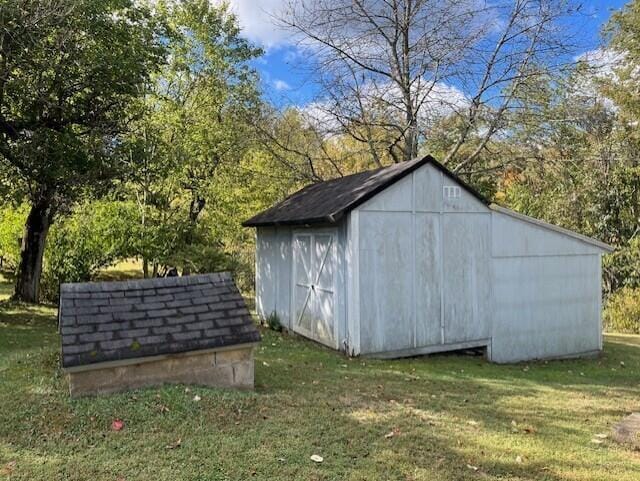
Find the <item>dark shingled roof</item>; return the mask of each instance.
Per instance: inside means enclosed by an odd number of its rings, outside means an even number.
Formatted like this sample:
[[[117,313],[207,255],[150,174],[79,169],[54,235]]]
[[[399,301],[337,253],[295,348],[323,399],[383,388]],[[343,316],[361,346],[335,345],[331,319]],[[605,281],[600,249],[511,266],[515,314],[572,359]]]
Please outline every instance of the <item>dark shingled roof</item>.
[[[485,204],[490,204],[485,198],[429,155],[425,157],[406,162],[398,163],[391,166],[347,176],[307,186],[270,208],[245,221],[242,226],[251,227],[282,225],[332,224],[337,222],[347,213],[371,198],[383,190],[415,170],[429,163],[457,182],[469,192]]]
[[[62,339],[62,367],[70,367],[101,362],[191,351],[260,341],[260,336],[242,297],[228,272],[210,274],[113,282],[62,284],[60,291],[59,325]]]

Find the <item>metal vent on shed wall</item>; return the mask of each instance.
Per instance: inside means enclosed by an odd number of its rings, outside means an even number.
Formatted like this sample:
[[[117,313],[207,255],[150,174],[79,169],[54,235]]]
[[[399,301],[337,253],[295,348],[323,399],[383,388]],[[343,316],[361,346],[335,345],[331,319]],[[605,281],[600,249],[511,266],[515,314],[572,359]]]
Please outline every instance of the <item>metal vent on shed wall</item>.
[[[450,185],[447,185],[443,186],[443,197],[446,199],[455,199],[460,198],[461,194],[461,188],[458,186]]]

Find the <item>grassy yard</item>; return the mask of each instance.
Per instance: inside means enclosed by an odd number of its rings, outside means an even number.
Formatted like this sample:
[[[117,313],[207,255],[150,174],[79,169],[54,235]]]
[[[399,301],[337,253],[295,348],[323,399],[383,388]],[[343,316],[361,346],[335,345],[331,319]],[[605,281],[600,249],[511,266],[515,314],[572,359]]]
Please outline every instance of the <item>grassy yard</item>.
[[[608,335],[604,354],[600,359],[501,366],[489,364],[479,358],[449,355],[394,361],[351,360],[302,339],[266,331],[256,362],[256,392],[244,393],[179,386],[151,389],[94,399],[69,400],[65,378],[60,370],[54,308],[24,308],[7,304],[0,305],[0,479],[25,480],[337,480],[595,480],[628,481],[640,479],[640,454],[595,435],[609,433],[611,426],[629,412],[640,409],[640,337]],[[125,422],[124,430],[114,432],[110,425],[117,417]],[[321,464],[309,460],[314,453],[325,458]]]

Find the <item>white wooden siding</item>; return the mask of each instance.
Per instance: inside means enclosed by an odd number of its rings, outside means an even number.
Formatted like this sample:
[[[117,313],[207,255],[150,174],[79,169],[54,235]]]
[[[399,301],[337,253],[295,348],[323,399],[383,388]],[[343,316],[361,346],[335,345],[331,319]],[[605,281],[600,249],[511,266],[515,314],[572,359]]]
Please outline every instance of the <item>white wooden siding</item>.
[[[393,185],[356,209],[359,220],[357,236],[349,235],[357,242],[358,302],[349,312],[360,317],[349,322],[353,329],[359,329],[361,354],[406,355],[472,345],[486,345],[493,360],[502,362],[585,353],[600,349],[600,247],[557,231],[490,209],[463,188],[459,197],[445,197],[444,187],[456,185],[455,181],[428,164]]]
[[[257,229],[256,248],[256,309],[258,316],[262,319],[266,319],[270,314],[275,312],[284,326],[290,329],[291,279],[291,229],[287,227],[261,227]]]
[[[598,351],[602,347],[601,326],[601,273],[600,258],[605,248],[584,238],[484,204],[462,187],[459,196],[444,196],[444,187],[455,187],[457,183],[428,163],[389,187],[349,213],[337,226],[335,308],[339,348],[352,355],[365,354],[394,357],[475,346],[487,346],[491,359],[498,362],[577,355]],[[263,318],[276,311],[285,326],[291,329],[292,296],[292,239],[294,228],[258,228],[256,256],[256,302],[258,314]],[[324,227],[300,227],[294,231],[320,232]]]
[[[490,288],[490,210],[464,189],[456,198],[445,198],[443,186],[459,187],[455,182],[434,167],[427,165],[414,172],[359,207],[359,254],[360,280],[359,284],[360,352],[364,354],[418,350],[428,346],[469,342],[487,338],[491,311]]]
[[[600,255],[560,256],[506,257],[494,259],[495,295],[496,310],[492,332],[492,360],[499,362],[509,362],[540,358],[560,357],[595,352],[601,349],[600,342],[601,331],[600,310],[601,281],[599,277]]]

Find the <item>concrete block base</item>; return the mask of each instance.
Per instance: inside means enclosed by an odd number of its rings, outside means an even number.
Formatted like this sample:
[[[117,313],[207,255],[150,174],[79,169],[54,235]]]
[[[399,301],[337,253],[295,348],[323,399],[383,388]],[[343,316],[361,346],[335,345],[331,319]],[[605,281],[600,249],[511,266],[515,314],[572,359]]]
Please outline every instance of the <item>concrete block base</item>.
[[[126,390],[165,384],[189,384],[223,388],[254,389],[254,344],[245,345],[177,354],[102,363],[84,366],[67,370],[69,381],[70,393],[72,397],[120,392]]]

